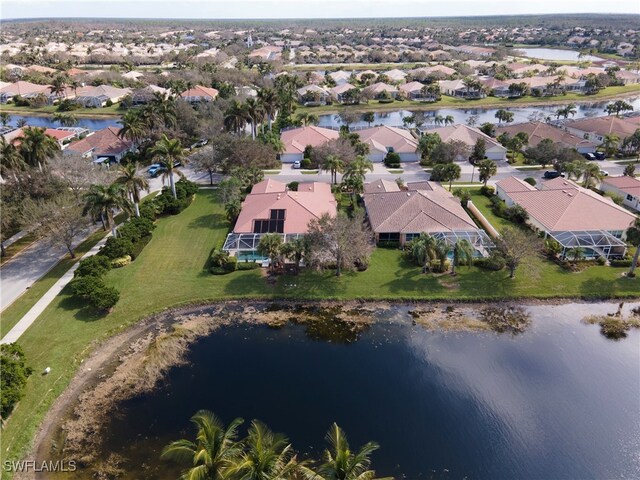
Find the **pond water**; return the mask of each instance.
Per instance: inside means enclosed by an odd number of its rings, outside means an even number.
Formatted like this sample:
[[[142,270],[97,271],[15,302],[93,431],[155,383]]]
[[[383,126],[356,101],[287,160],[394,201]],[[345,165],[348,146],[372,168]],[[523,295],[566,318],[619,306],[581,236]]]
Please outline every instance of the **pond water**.
[[[455,124],[467,123],[469,117],[476,116],[478,126],[485,122],[498,123],[495,114],[498,109],[458,108],[445,108],[436,110],[424,112],[426,120],[425,126],[434,126],[433,120],[437,114],[444,117],[449,115],[453,116]],[[530,121],[532,115],[540,115],[543,121],[547,116],[555,120],[555,113],[562,105],[554,105],[552,106],[545,106],[510,108],[505,109],[514,113],[514,123],[521,123]],[[403,126],[402,118],[411,114],[407,109],[398,111],[380,112],[375,114],[375,120],[371,125]],[[577,112],[573,118],[580,118],[606,115],[604,110],[609,101],[586,104],[581,104],[576,107]],[[319,125],[326,127],[340,127],[341,121],[334,115],[319,115]],[[633,107],[635,112],[640,110],[640,97],[626,99]],[[368,127],[368,123],[361,120],[350,125],[357,127]]]
[[[78,123],[76,126],[86,128],[93,131],[99,130],[113,126],[120,127],[119,121],[119,117],[90,118],[84,117],[77,117]],[[54,122],[52,117],[42,116],[27,116],[11,114],[11,118],[9,124],[15,126],[20,119],[24,119],[27,123],[27,125],[38,127],[56,128],[60,126],[59,122]]]
[[[408,306],[399,305],[377,315],[377,322],[356,337],[322,339],[324,331],[291,324],[279,329],[245,325],[223,328],[192,345],[188,365],[173,368],[160,389],[123,403],[109,425],[106,440],[108,449],[128,457],[126,478],[176,478],[176,470],[158,459],[162,447],[174,439],[194,437],[189,419],[198,409],[210,409],[227,422],[239,416],[248,421],[258,417],[275,431],[286,432],[297,450],[317,458],[324,447],[323,436],[334,420],[346,430],[353,448],[373,439],[382,445],[372,458],[379,476],[392,475],[398,478],[539,479],[640,478],[640,333],[634,330],[623,341],[609,341],[600,334],[598,326],[579,323],[583,314],[615,312],[615,304],[569,304],[526,307],[532,318],[531,326],[521,335],[472,332],[433,332],[412,324]]]
[[[523,52],[523,56],[545,60],[570,61],[600,61],[604,59],[596,56],[588,55],[580,56],[579,51],[561,49],[539,48],[517,48],[516,51]]]

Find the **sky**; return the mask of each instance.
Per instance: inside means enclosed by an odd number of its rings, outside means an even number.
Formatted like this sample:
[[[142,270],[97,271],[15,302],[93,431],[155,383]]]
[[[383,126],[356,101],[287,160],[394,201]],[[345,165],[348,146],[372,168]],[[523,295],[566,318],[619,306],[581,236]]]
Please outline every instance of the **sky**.
[[[244,18],[339,18],[380,17],[408,17],[533,14],[574,13],[640,13],[640,0],[537,0],[533,1],[511,0],[322,0],[127,0],[0,0],[0,19],[68,17],[119,18],[184,18],[207,19]]]

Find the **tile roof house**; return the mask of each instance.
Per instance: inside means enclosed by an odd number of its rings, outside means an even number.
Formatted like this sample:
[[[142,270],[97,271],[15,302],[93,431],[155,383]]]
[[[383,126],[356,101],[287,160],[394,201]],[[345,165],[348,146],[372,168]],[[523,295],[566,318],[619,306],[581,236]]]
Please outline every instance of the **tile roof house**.
[[[337,212],[337,203],[331,191],[331,184],[317,182],[300,183],[297,191],[289,190],[286,184],[272,179],[267,179],[255,185],[242,204],[242,209],[232,232],[228,236],[223,249],[233,254],[255,254],[261,235],[267,233],[278,233],[283,235],[285,241],[307,233],[310,221],[318,218],[324,214],[335,216]]]
[[[75,153],[92,159],[95,163],[112,162],[119,162],[126,153],[133,150],[136,146],[130,141],[122,138],[118,136],[120,129],[116,127],[108,127],[92,134],[79,141],[70,144],[65,151],[71,153]]]
[[[382,162],[388,152],[396,152],[400,157],[401,161],[409,162],[418,161],[419,157],[417,150],[418,142],[409,131],[401,128],[386,126],[378,126],[361,130],[357,132],[360,137],[360,141],[368,145],[370,150],[368,157],[372,162]]]
[[[408,99],[416,101],[428,102],[432,102],[438,100],[437,96],[432,94],[426,93],[425,89],[425,85],[417,81],[413,81],[408,83],[400,85],[399,89],[404,95]]]
[[[66,148],[69,143],[75,138],[77,138],[77,132],[75,129],[71,130],[67,130],[51,128],[45,128],[44,134],[54,138],[57,142],[61,149]],[[6,141],[11,143],[17,147],[20,143],[20,139],[24,134],[24,129],[29,127],[23,127],[11,131],[3,136]]]
[[[392,98],[396,98],[398,91],[396,87],[382,82],[378,82],[366,87],[364,90],[365,94],[369,96],[374,99],[382,99],[387,97]]]
[[[356,87],[349,83],[342,83],[334,87],[329,89],[329,93],[334,100],[340,103],[344,102],[346,99],[345,94],[350,91],[356,89]]]
[[[180,94],[180,97],[184,100],[192,104],[212,101],[216,99],[218,95],[218,90],[214,88],[198,85],[190,89],[185,91]]]
[[[131,89],[127,88],[119,88],[108,85],[102,85],[98,86],[88,86],[77,88],[76,93],[75,102],[80,104],[85,107],[92,108],[97,108],[104,107],[109,100],[113,103],[118,102],[131,93]]]
[[[496,137],[504,133],[506,133],[513,137],[520,132],[527,133],[529,139],[527,144],[534,147],[544,139],[550,139],[555,143],[567,148],[574,148],[581,154],[594,152],[599,144],[580,136],[574,135],[564,130],[542,122],[528,122],[518,124],[496,127]]]
[[[595,258],[603,256],[609,259],[625,255],[626,245],[623,241],[627,229],[634,221],[636,216],[607,198],[563,178],[558,178],[541,183],[537,189],[518,179],[511,178],[500,180],[497,184],[497,194],[509,206],[516,204],[522,206],[529,215],[528,224],[533,228],[553,238],[563,246],[563,257],[571,248],[582,247],[587,258]]]
[[[618,177],[607,177],[600,183],[600,189],[604,192],[610,192],[619,195],[623,200],[623,204],[636,212],[640,212],[640,179],[628,176],[620,176]]]
[[[157,95],[167,98],[170,94],[170,90],[154,85],[148,85],[142,88],[135,90],[132,94],[132,104],[135,105],[147,104]]]
[[[310,84],[301,88],[296,91],[299,103],[306,106],[312,106],[325,105],[331,96],[328,90],[315,84]]]
[[[395,82],[404,82],[404,81],[408,74],[405,72],[401,70],[397,69],[393,69],[382,73],[385,75],[392,81]]]
[[[405,189],[400,189],[395,182],[381,180],[365,185],[364,203],[369,221],[378,242],[382,241],[399,242],[401,246],[412,240],[424,232],[452,243],[461,238],[467,238],[480,253],[484,254],[490,243],[486,234],[479,229],[461,205],[459,200],[437,183],[429,182],[419,182],[407,185]]]
[[[284,150],[280,157],[282,163],[291,163],[302,160],[304,156],[304,151],[307,146],[316,147],[322,145],[331,140],[339,139],[339,132],[335,130],[314,126],[307,126],[281,131],[281,139],[284,145]]]
[[[599,145],[604,141],[604,137],[609,134],[617,134],[621,140],[633,134],[636,129],[640,128],[640,117],[626,117],[604,116],[602,117],[584,118],[570,121],[563,124],[563,128],[575,135],[591,140]]]
[[[20,96],[24,98],[31,98],[37,95],[42,94],[49,97],[50,93],[50,85],[40,85],[25,81],[18,81],[5,86],[0,89],[0,103],[6,103],[15,96]]]
[[[478,89],[468,87],[465,83],[463,79],[456,79],[454,80],[442,80],[438,82],[442,93],[449,96],[471,99],[483,98],[486,97],[485,93]]]
[[[341,71],[331,72],[327,74],[335,81],[338,86],[346,83],[350,81],[351,77],[351,73],[343,70],[339,70]]]
[[[475,128],[462,124],[459,124],[436,128],[422,129],[423,133],[437,133],[443,142],[447,142],[455,140],[464,142],[469,148],[473,148],[478,139],[482,139],[485,141],[486,151],[485,155],[490,159],[496,161],[506,161],[507,149],[501,145],[498,141]],[[466,158],[460,158],[459,161],[466,161]]]

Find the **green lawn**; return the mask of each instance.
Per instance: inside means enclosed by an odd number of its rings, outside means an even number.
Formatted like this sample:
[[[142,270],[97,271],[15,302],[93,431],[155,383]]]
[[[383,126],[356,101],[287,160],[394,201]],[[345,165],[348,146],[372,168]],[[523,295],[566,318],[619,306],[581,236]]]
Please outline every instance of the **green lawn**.
[[[28,382],[26,394],[5,426],[1,441],[4,460],[20,458],[27,450],[40,422],[52,403],[65,389],[81,362],[97,343],[152,313],[183,304],[238,298],[346,299],[441,299],[472,300],[483,298],[500,298],[570,296],[638,296],[640,280],[626,279],[619,275],[625,270],[605,267],[592,267],[580,273],[569,273],[541,259],[518,271],[518,278],[511,280],[506,272],[492,272],[462,268],[457,277],[422,275],[419,268],[408,264],[398,250],[375,249],[368,271],[348,273],[338,278],[331,273],[308,272],[296,277],[282,276],[274,286],[268,285],[261,270],[244,271],[222,276],[211,276],[205,268],[210,250],[223,240],[228,229],[223,206],[216,201],[216,191],[201,189],[192,205],[179,215],[160,219],[151,241],[136,261],[124,268],[111,271],[105,281],[121,290],[121,299],[110,315],[99,316],[63,291],[36,321],[20,340],[34,373]],[[500,229],[500,222],[486,211],[488,199],[474,195],[474,201]],[[51,373],[45,377],[39,374],[45,367],[51,367]]]
[[[37,240],[36,234],[30,233],[24,236],[12,244],[5,248],[5,254],[0,259],[0,265],[3,264],[19,253],[30,245]]]

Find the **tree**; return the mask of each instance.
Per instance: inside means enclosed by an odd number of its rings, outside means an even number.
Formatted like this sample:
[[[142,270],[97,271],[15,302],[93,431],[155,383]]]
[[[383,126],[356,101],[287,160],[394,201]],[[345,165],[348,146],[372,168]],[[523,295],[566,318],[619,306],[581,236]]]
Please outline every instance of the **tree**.
[[[488,136],[493,137],[495,137],[496,128],[495,125],[489,122],[484,122],[480,127],[480,131],[481,131]]]
[[[11,173],[15,174],[18,171],[24,170],[28,166],[15,146],[11,143],[6,141],[4,137],[0,137],[0,176],[4,177]]]
[[[285,257],[293,261],[295,265],[296,275],[299,271],[300,263],[305,254],[307,250],[307,244],[304,238],[296,238],[282,245],[282,253]]]
[[[124,186],[120,184],[114,183],[108,186],[100,185],[92,185],[89,190],[84,196],[85,200],[84,214],[90,213],[100,217],[106,228],[110,228],[114,237],[116,237],[116,227],[114,217],[116,209],[121,209],[126,211],[130,211],[130,204],[126,197]]]
[[[129,196],[134,206],[134,210],[137,217],[140,217],[139,203],[140,201],[140,191],[145,190],[149,193],[149,183],[146,178],[138,174],[138,163],[130,163],[120,167],[120,176],[114,181],[122,185]]]
[[[257,134],[257,126],[263,119],[265,114],[261,104],[258,99],[251,98],[247,98],[244,105],[244,109],[245,113],[251,124],[251,129],[252,139],[256,140],[255,139]]]
[[[275,266],[282,254],[283,241],[281,235],[277,233],[265,233],[260,239],[257,250],[260,254],[270,258],[270,271],[273,272]]]
[[[375,472],[370,470],[371,462],[370,457],[373,452],[380,447],[374,442],[369,442],[359,449],[358,451],[352,452],[344,432],[338,425],[334,423],[327,434],[326,439],[329,444],[329,448],[324,451],[323,458],[324,462],[319,469],[318,473],[321,478],[325,480],[375,480]]]
[[[620,140],[620,138],[616,133],[611,133],[604,136],[603,142],[600,146],[604,148],[606,156],[612,156],[617,151]]]
[[[631,164],[629,164],[625,166],[623,173],[624,176],[635,177],[635,165]]]
[[[169,178],[171,190],[174,198],[177,198],[174,179],[174,172],[177,168],[179,162],[186,163],[186,158],[179,139],[171,140],[164,134],[162,134],[161,138],[152,149],[150,153],[158,158],[165,169],[165,173]]]
[[[498,109],[495,114],[495,118],[497,118],[499,122],[500,123],[504,121],[505,123],[509,123],[513,121],[514,115],[513,113],[503,109]]]
[[[633,111],[633,106],[627,102],[623,100],[618,100],[607,105],[605,109],[608,115],[614,114],[618,117],[621,112],[628,111]]]
[[[356,113],[349,110],[345,107],[340,110],[338,114],[335,115],[336,120],[337,119],[344,125],[349,129],[349,126],[354,123],[359,119],[359,115]]]
[[[26,365],[25,355],[21,347],[15,343],[0,345],[0,391],[2,392],[0,406],[0,416],[4,421],[8,418],[16,404],[23,396],[28,377],[32,374],[32,369]]]
[[[45,134],[45,128],[30,127],[24,129],[20,144],[19,151],[26,163],[33,167],[38,167],[42,172],[48,160],[61,150],[55,138]]]
[[[496,244],[497,251],[503,258],[510,273],[510,278],[514,278],[517,267],[525,260],[535,255],[538,249],[535,237],[531,234],[519,228],[508,227],[504,229],[501,236],[497,239]]]
[[[583,175],[583,186],[586,188],[593,187],[596,182],[600,182],[604,177],[599,165],[594,162],[589,162],[584,166]]]
[[[190,162],[195,172],[200,173],[206,173],[209,175],[210,185],[213,185],[214,175],[217,172],[221,170],[222,166],[218,158],[216,158],[213,146],[207,146],[204,148],[199,150],[191,156]]]
[[[241,212],[242,207],[239,199],[233,199],[228,201],[224,204],[225,206],[225,212],[227,220],[233,225]]]
[[[430,158],[431,155],[437,146],[442,142],[441,138],[438,133],[426,133],[420,137],[417,149],[421,156],[421,158],[425,160]]]
[[[635,269],[638,263],[640,256],[640,218],[636,218],[632,226],[629,227],[626,232],[626,236],[627,242],[636,247],[636,250],[631,263],[630,269],[627,275],[629,277],[635,277]]]
[[[79,154],[66,152],[55,157],[51,163],[51,170],[52,176],[62,179],[65,185],[73,194],[79,201],[83,194],[87,192],[90,187],[95,184],[106,185],[111,183],[113,177],[112,171],[91,162]]]
[[[53,121],[60,123],[61,126],[66,127],[71,127],[77,125],[78,121],[77,117],[71,114],[67,113],[55,113],[53,117]]]
[[[331,183],[335,185],[337,182],[337,174],[344,172],[344,162],[341,158],[336,155],[330,154],[325,160],[321,167],[322,170],[329,171],[331,175]]]
[[[227,472],[236,465],[242,451],[241,446],[237,440],[237,429],[244,421],[240,418],[236,418],[225,428],[221,421],[211,412],[204,410],[199,410],[191,419],[197,430],[195,442],[186,439],[176,440],[163,449],[162,458],[175,461],[187,467],[180,478],[187,479],[223,480],[227,478]]]
[[[371,126],[371,125],[375,120],[375,113],[373,112],[366,112],[362,114],[362,121],[367,122],[369,127]]]
[[[432,171],[430,180],[434,181],[443,182],[449,182],[449,190],[451,190],[453,181],[459,179],[461,175],[461,167],[454,163],[448,163],[446,164],[439,164],[435,165]]]
[[[496,175],[498,170],[496,162],[489,159],[485,159],[478,163],[478,168],[480,181],[482,181],[486,187],[488,181],[492,176]]]
[[[475,143],[471,153],[470,160],[472,165],[476,165],[485,158],[486,154],[486,141],[482,138],[478,138]]]
[[[253,420],[249,429],[248,436],[244,442],[246,449],[229,470],[230,478],[235,478],[245,480],[283,480],[294,478],[299,468],[293,448],[285,436],[273,433],[266,425],[259,421]]]
[[[269,131],[272,131],[272,127],[273,121],[276,116],[278,107],[278,98],[275,90],[271,88],[263,88],[258,91],[257,97],[267,117],[269,129]]]
[[[296,120],[301,126],[317,125],[319,121],[319,117],[315,114],[310,112],[302,112],[297,114]]]
[[[2,126],[6,126],[10,123],[11,117],[9,113],[5,112],[0,112],[0,124],[2,124]]]
[[[140,111],[131,110],[126,112],[119,122],[122,126],[118,133],[119,137],[132,141],[134,143],[139,143],[147,136],[151,127],[148,122],[148,120]]]
[[[425,274],[429,271],[429,263],[435,256],[435,238],[425,232],[421,232],[418,238],[411,241],[411,254],[415,261],[422,266],[422,273]]]
[[[73,249],[75,241],[82,235],[86,233],[88,222],[83,213],[83,207],[71,193],[67,193],[48,200],[28,201],[23,205],[22,212],[23,224],[28,226],[41,237],[47,239],[51,244],[63,246],[69,252],[70,258],[76,258]]]
[[[536,163],[542,165],[543,169],[546,165],[551,164],[557,153],[557,146],[551,139],[545,138],[538,143],[535,147],[530,147],[525,151],[525,155],[530,162],[534,164]]]
[[[467,264],[469,268],[471,267],[474,253],[474,249],[470,242],[466,239],[462,239],[457,241],[453,246],[452,274],[455,275],[455,267],[463,263]]]
[[[356,159],[349,163],[344,170],[343,183],[345,186],[349,187],[354,195],[363,192],[366,173],[369,171],[373,172],[374,168],[372,162],[367,157],[359,155]]]
[[[224,121],[223,121],[225,129],[230,132],[239,133],[243,132],[246,126],[247,122],[252,121],[247,110],[246,105],[241,103],[236,100],[233,100],[225,112]]]
[[[341,211],[337,216],[333,217],[325,213],[318,218],[312,220],[309,224],[307,238],[309,248],[308,259],[308,264],[321,268],[331,265],[335,265],[336,271],[336,276],[340,276],[343,270],[366,267],[373,247],[373,234],[365,222],[362,214],[356,213],[352,219]]]

